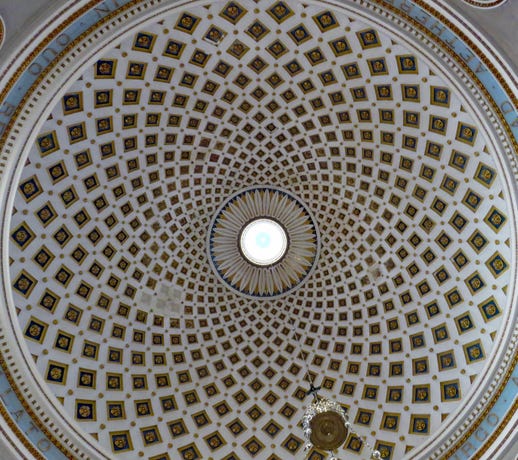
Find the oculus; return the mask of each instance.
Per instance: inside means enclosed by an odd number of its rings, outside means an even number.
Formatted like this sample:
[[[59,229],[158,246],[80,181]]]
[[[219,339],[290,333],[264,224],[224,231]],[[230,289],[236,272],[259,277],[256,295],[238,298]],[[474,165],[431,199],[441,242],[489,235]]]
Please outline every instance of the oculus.
[[[242,230],[239,241],[239,247],[243,256],[251,263],[261,266],[268,266],[277,263],[286,253],[288,246],[288,240],[286,232],[280,223],[268,218],[258,218],[247,224]]]
[[[248,297],[261,298],[274,298],[292,291],[303,283],[311,273],[317,259],[319,250],[319,235],[313,216],[304,203],[288,191],[273,187],[259,186],[245,189],[235,194],[225,201],[212,220],[207,243],[210,263],[218,278],[230,289]]]

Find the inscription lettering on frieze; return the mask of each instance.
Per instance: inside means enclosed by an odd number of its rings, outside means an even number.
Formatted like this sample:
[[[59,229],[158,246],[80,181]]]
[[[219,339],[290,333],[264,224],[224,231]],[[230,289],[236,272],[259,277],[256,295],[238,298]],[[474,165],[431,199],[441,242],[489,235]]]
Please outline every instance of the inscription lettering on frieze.
[[[454,452],[450,458],[452,460],[462,460],[471,456],[476,453],[480,446],[493,434],[494,430],[501,422],[501,415],[492,410],[487,415],[479,427],[473,432],[473,440],[480,444],[475,447],[469,439],[460,447],[459,452]],[[513,375],[510,379],[509,385],[513,384],[518,387],[518,377]]]
[[[15,106],[11,104],[6,102],[7,103],[4,103],[0,109],[0,114],[3,114],[7,116],[11,116],[14,112],[16,108]]]
[[[424,12],[418,7],[407,0],[386,0],[386,3],[390,4],[404,12],[414,19],[427,27],[430,32],[440,39],[453,50],[456,50],[458,56],[463,60],[465,64],[470,66],[471,70],[478,75],[489,71],[482,61],[476,59],[476,55],[468,49],[457,49],[459,45],[463,44],[461,40],[450,31],[447,27],[431,16]],[[515,110],[512,106],[510,101],[506,101],[500,104],[500,108],[505,116]],[[508,122],[512,128],[518,128],[518,116]]]
[[[55,41],[55,45],[50,46],[44,49],[41,55],[47,64],[49,63],[70,43],[71,39],[69,35],[64,32],[57,37]],[[44,66],[36,61],[29,66],[29,72],[33,75],[37,76],[44,70]],[[51,58],[48,58],[50,54]]]
[[[100,19],[121,6],[117,0],[113,0],[110,2],[104,2],[102,5],[94,7],[94,10],[97,14],[99,18]]]
[[[46,452],[50,449],[52,445],[48,439],[42,438],[37,442],[37,446],[40,451],[45,452]]]
[[[0,370],[0,402],[7,410],[13,420],[36,447],[43,453],[51,450],[53,446],[50,440],[46,438],[24,409],[20,407],[20,402],[7,381],[4,377]],[[3,458],[1,454],[0,452],[0,458]]]
[[[65,32],[57,36],[53,43],[44,49],[36,59],[36,60],[29,65],[28,69],[28,73],[35,77],[39,76],[56,57],[75,39]],[[105,17],[119,8],[126,3],[116,0],[107,0],[93,8],[97,17],[97,21]],[[16,107],[9,103],[4,102],[0,107],[0,114],[5,120],[0,121],[0,136],[2,136],[7,128],[9,121],[4,118],[10,118],[14,113]]]
[[[505,101],[500,104],[500,109],[504,115],[506,115],[516,110],[510,101]],[[518,117],[516,117],[511,123],[512,128],[513,127],[518,127]],[[514,383],[518,385],[518,383],[513,377]]]

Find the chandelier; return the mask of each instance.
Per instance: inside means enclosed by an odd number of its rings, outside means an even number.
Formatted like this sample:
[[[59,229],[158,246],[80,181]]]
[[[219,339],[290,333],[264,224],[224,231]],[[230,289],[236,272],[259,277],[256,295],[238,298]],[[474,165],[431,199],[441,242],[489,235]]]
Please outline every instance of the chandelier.
[[[360,439],[370,449],[370,459],[382,459],[381,453],[368,444],[366,440],[362,438],[352,429],[352,425],[349,421],[348,416],[341,405],[334,401],[318,395],[320,387],[316,387],[310,382],[310,389],[307,394],[313,394],[313,400],[306,410],[302,420],[302,424],[305,441],[304,451],[309,452],[314,447],[318,449],[330,452],[331,456],[328,460],[340,460],[335,456],[334,452],[344,444],[349,434],[350,433]]]

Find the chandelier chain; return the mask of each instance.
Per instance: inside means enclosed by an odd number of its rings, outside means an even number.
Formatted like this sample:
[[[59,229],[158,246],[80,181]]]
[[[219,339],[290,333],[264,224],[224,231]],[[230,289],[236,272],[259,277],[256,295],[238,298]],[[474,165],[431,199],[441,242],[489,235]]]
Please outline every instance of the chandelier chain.
[[[310,370],[308,362],[308,354],[303,351],[302,344],[303,334],[297,332],[295,316],[290,321],[287,317],[284,324],[289,327],[293,339],[297,345],[298,349],[296,356],[303,360],[305,369],[305,378],[308,382],[310,386],[310,390],[306,393],[309,395],[312,394],[314,399],[314,404],[318,404],[320,400],[323,403],[335,404],[325,398],[319,400],[318,391],[322,388],[314,386],[314,379]],[[349,430],[350,434],[361,440],[362,443],[366,446],[370,453],[369,458],[376,460],[381,459],[381,453],[372,446],[366,439],[366,438],[355,431],[352,424],[349,420],[348,414],[341,408],[341,415],[343,418],[345,427]],[[307,438],[304,450],[309,452],[312,446],[311,442],[309,438],[311,432],[310,428],[306,428],[305,437]],[[332,451],[329,460],[339,460]]]
[[[296,322],[294,317],[290,322],[291,330],[295,342],[298,346],[299,350],[296,356],[303,360],[305,369],[305,377],[308,382],[310,386],[311,390],[316,390],[314,385],[314,380],[310,371],[309,365],[307,361],[307,355],[302,348],[302,334],[298,334],[296,330]],[[314,395],[316,398],[316,391],[315,391]]]

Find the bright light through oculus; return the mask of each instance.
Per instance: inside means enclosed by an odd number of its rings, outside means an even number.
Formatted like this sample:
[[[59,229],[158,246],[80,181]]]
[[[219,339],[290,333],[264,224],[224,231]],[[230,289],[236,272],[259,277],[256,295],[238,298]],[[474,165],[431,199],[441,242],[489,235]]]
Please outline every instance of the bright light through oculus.
[[[276,298],[291,291],[301,284],[312,272],[319,254],[319,234],[313,217],[304,204],[289,192],[269,186],[258,186],[244,189],[227,198],[213,217],[207,237],[207,248],[211,267],[222,282],[235,292],[250,298],[269,299]]]
[[[247,260],[254,264],[264,266],[273,264],[281,259],[287,251],[287,236],[283,227],[273,220],[264,218],[255,220],[246,225],[241,234],[240,242],[240,246],[242,253]]]

